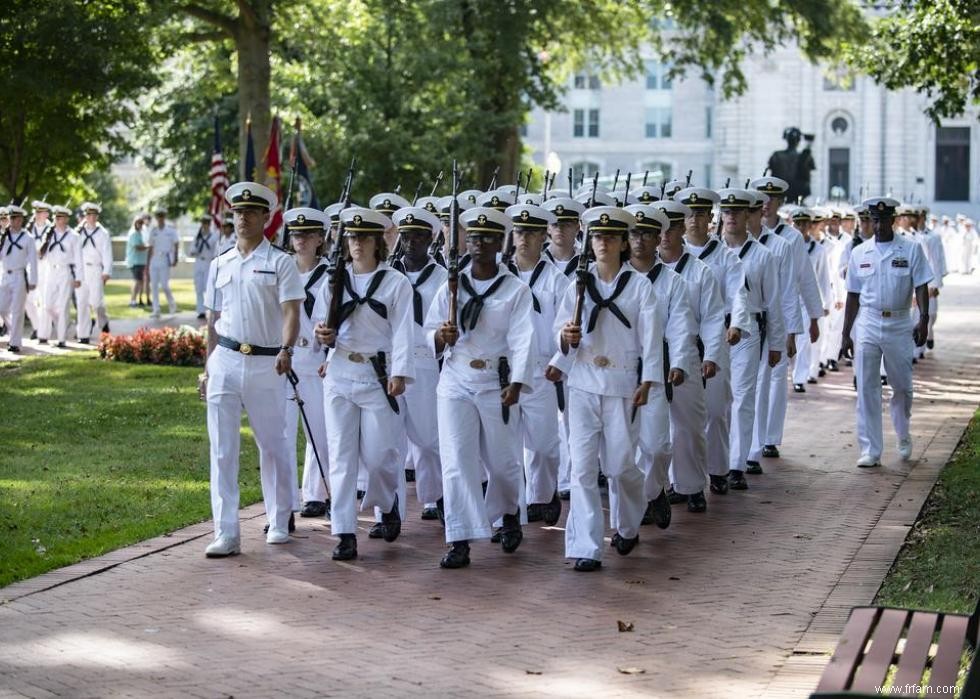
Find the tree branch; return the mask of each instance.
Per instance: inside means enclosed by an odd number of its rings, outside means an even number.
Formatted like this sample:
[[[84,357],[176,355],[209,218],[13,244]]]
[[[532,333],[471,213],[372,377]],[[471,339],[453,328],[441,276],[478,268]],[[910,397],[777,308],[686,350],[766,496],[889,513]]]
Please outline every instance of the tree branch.
[[[236,0],[237,5],[241,14],[245,17],[248,22],[255,26],[260,26],[261,24],[260,18],[251,3],[247,0]]]
[[[181,35],[181,39],[190,43],[201,43],[215,41],[219,41],[228,38],[228,34],[221,30],[214,30],[212,31],[190,32]]]
[[[217,27],[223,33],[230,37],[234,37],[237,26],[236,20],[223,14],[193,3],[189,3],[181,6],[182,10],[189,15]]]

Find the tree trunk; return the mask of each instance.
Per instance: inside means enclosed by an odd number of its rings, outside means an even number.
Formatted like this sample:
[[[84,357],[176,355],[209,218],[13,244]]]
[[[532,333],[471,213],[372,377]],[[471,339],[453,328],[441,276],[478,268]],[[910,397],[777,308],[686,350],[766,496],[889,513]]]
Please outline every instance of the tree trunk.
[[[252,131],[257,168],[263,168],[263,157],[268,144],[271,119],[271,68],[270,63],[271,27],[267,21],[256,22],[244,14],[238,18],[235,36],[235,40],[238,57],[238,73],[237,77],[241,136],[239,143],[239,171],[243,180],[251,176],[244,171],[246,146],[245,117],[251,113]]]

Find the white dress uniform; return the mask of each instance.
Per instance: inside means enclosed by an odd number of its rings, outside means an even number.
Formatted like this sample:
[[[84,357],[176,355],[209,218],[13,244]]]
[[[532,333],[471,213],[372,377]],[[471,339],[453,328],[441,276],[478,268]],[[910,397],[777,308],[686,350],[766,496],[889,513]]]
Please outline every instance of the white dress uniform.
[[[469,270],[459,272],[458,302],[461,320],[458,324],[460,334],[455,345],[446,348],[437,390],[438,425],[445,508],[446,542],[490,538],[492,522],[523,509],[524,491],[519,412],[519,405],[511,406],[505,423],[500,396],[501,384],[498,372],[505,358],[511,371],[508,383],[522,383],[522,394],[526,395],[534,384],[536,352],[532,317],[533,310],[531,290],[503,266],[498,266],[497,275],[489,280],[474,280]],[[429,348],[434,348],[435,334],[448,317],[448,286],[444,284],[437,292],[426,316],[425,326]],[[485,498],[481,489],[484,479],[487,483]]]
[[[798,280],[795,270],[795,259],[790,245],[786,240],[762,229],[756,240],[771,252],[777,264],[780,298],[786,333],[800,335],[808,330],[808,322],[804,324],[800,311],[800,298]],[[769,367],[768,361],[761,361],[756,391],[756,408],[752,443],[747,461],[759,463],[764,446],[772,443],[767,441],[769,432],[768,426],[773,368]]]
[[[328,498],[327,489],[324,477],[329,477],[328,443],[324,410],[323,380],[318,374],[319,367],[326,362],[326,354],[315,340],[313,315],[317,297],[327,278],[327,266],[325,260],[320,260],[312,270],[299,273],[305,295],[300,310],[300,331],[292,361],[292,368],[298,380],[296,388],[303,405],[309,425],[302,423],[299,409],[290,386],[286,391],[286,440],[291,447],[297,435],[298,424],[302,424],[306,442],[303,464],[301,487],[301,502],[326,502]],[[298,510],[300,505],[294,500],[291,507]],[[295,478],[296,468],[289,472]],[[293,485],[294,498],[297,488]]]
[[[170,276],[172,265],[177,261],[173,259],[175,246],[179,246],[179,238],[176,230],[167,224],[162,227],[150,227],[145,235],[147,245],[152,248],[150,258],[148,262],[150,279],[152,310],[153,314],[160,315],[159,293],[162,288],[167,300],[170,314],[175,313],[177,309],[173,294],[170,287]]]
[[[292,504],[290,469],[295,469],[295,459],[285,438],[285,380],[275,370],[275,355],[282,341],[283,314],[281,304],[305,297],[296,265],[286,253],[264,240],[246,257],[236,248],[215,259],[210,267],[206,300],[209,310],[220,314],[214,326],[218,336],[243,345],[237,350],[219,344],[209,356],[207,364],[207,398],[211,469],[211,499],[216,537],[226,537],[237,542],[239,538],[239,465],[241,412],[244,406],[259,450],[262,489],[270,532],[286,532]],[[255,347],[269,349],[269,354],[254,354]]]
[[[833,296],[826,248],[819,242],[813,239],[806,241],[805,248],[809,264],[812,268],[818,287],[823,306],[821,315],[818,321],[821,336],[815,344],[810,342],[808,334],[798,337],[797,342],[798,351],[794,361],[793,384],[805,384],[809,378],[816,379],[821,359],[820,352],[823,336],[827,334],[826,319],[822,311],[829,311]],[[808,328],[810,316],[806,307],[800,303],[798,311]]]
[[[948,273],[945,252],[942,239],[936,232],[927,228],[915,233],[915,237],[921,245],[934,275],[934,280],[929,284],[930,292],[934,289],[941,290],[944,284],[943,279]],[[930,295],[929,302],[928,341],[934,341],[934,327],[938,313],[939,297]],[[925,348],[921,348],[923,353]]]
[[[190,248],[190,255],[194,260],[193,275],[196,299],[196,311],[199,315],[205,312],[205,294],[207,283],[207,276],[211,261],[219,252],[218,242],[219,234],[207,223],[199,229]]]
[[[333,535],[357,533],[357,497],[359,468],[364,468],[364,495],[360,504],[361,509],[378,507],[385,514],[395,506],[404,459],[405,429],[405,403],[403,397],[393,398],[387,394],[388,377],[403,376],[407,386],[415,380],[414,338],[411,285],[406,278],[383,262],[372,273],[356,274],[348,267],[341,301],[336,344],[330,353],[324,385],[324,400],[330,468],[331,522]],[[325,323],[332,298],[331,284],[321,286],[314,317],[316,323]],[[397,503],[401,514],[403,503]]]
[[[841,347],[841,335],[844,317],[844,305],[846,301],[846,285],[841,271],[841,262],[845,251],[851,239],[843,233],[837,236],[829,235],[824,240],[828,253],[828,274],[830,278],[830,297],[827,302],[830,310],[826,323],[826,330],[822,338],[822,362],[838,361]],[[842,307],[837,309],[837,303]]]
[[[110,234],[100,223],[96,223],[95,229],[89,229],[85,223],[77,231],[81,245],[82,267],[77,274],[82,285],[76,289],[77,323],[76,333],[78,339],[89,339],[92,331],[91,316],[95,311],[98,329],[109,323],[105,304],[103,275],[111,275],[113,261]]]
[[[730,462],[732,386],[731,347],[725,340],[718,354],[718,373],[706,386],[707,424],[706,433],[708,474],[716,476],[724,476],[728,474]],[[756,328],[755,320],[751,318],[747,309],[747,299],[744,268],[737,256],[716,238],[710,238],[705,246],[696,246],[687,241],[686,250],[708,266],[714,276],[725,306],[725,321],[727,326],[740,330],[744,338]]]
[[[222,234],[219,237],[217,244],[217,254],[219,255],[223,254],[237,245],[237,234],[233,232],[230,235],[226,236]]]
[[[582,319],[582,340],[577,348],[569,348],[570,365],[567,377],[569,399],[566,409],[569,416],[570,432],[569,443],[572,466],[570,509],[565,528],[565,557],[601,561],[603,552],[604,516],[597,480],[600,462],[608,481],[610,501],[610,525],[624,540],[637,537],[648,499],[644,492],[644,475],[636,462],[640,428],[638,416],[634,420],[632,398],[639,382],[651,382],[650,395],[663,392],[663,343],[665,320],[663,306],[656,298],[653,284],[643,276],[624,266],[610,283],[598,279],[592,264],[589,278],[594,292],[585,294]],[[562,327],[573,317],[577,294],[575,285],[569,285],[556,315],[554,331],[559,339]]]
[[[912,374],[913,342],[910,308],[915,288],[933,281],[933,275],[921,247],[911,239],[897,235],[890,243],[880,243],[872,239],[855,248],[850,258],[846,280],[848,292],[860,294],[860,311],[855,322],[855,369],[858,388],[857,434],[862,457],[867,456],[876,462],[880,459],[883,448],[882,423],[882,392],[879,375],[880,364],[883,360],[893,394],[891,404],[892,421],[899,441],[908,439],[912,400]]]
[[[47,335],[41,333],[47,327],[44,310],[42,304],[41,288],[44,283],[46,267],[38,255],[38,277],[35,289],[28,292],[25,305],[25,311],[33,329],[37,333],[38,339],[47,339]],[[44,226],[38,227],[33,221],[27,229],[34,241],[35,247],[38,254],[48,232],[52,229],[53,225],[50,221],[46,221]],[[33,206],[37,207],[37,201]]]
[[[83,266],[80,236],[67,227],[60,230],[55,229],[50,232],[43,260],[45,272],[41,288],[41,303],[45,316],[39,329],[39,336],[50,337],[53,331],[58,343],[62,344],[66,342],[70,315],[71,296],[76,275],[80,274]]]
[[[24,323],[24,311],[27,297],[28,287],[36,285],[38,277],[38,265],[37,252],[33,237],[22,228],[15,232],[9,229],[0,241],[0,315],[4,320],[9,332],[9,347],[21,348]]]
[[[756,240],[749,238],[736,251],[742,263],[745,275],[747,310],[755,322],[751,330],[731,351],[732,379],[731,432],[729,460],[730,469],[744,471],[750,450],[754,423],[756,390],[760,364],[768,361],[768,350],[785,351],[785,329],[779,291],[778,268],[769,250]]]

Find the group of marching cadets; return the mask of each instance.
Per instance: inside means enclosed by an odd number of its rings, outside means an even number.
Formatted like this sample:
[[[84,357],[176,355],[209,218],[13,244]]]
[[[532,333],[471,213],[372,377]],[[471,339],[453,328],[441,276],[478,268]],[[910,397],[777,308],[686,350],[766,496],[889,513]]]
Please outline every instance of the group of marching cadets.
[[[77,308],[77,337],[79,342],[87,344],[95,327],[107,332],[108,324],[104,296],[104,285],[111,275],[112,255],[110,234],[98,221],[100,205],[92,203],[82,204],[83,221],[75,228],[70,225],[72,211],[65,206],[52,206],[43,201],[33,201],[31,221],[27,224],[27,213],[23,207],[15,204],[0,208],[0,318],[9,335],[7,351],[16,353],[21,351],[25,313],[33,328],[32,338],[45,345],[53,338],[59,348],[66,348],[73,292]]]
[[[448,548],[439,565],[456,569],[470,564],[471,541],[490,538],[506,554],[518,550],[528,522],[557,523],[568,499],[565,545],[579,572],[601,568],[606,527],[599,489],[608,488],[612,547],[622,556],[636,548],[641,525],[670,526],[672,505],[683,503],[695,514],[707,511],[706,486],[718,496],[750,487],[746,474],[762,474],[761,457],[778,457],[786,413],[790,364],[836,368],[839,357],[855,355],[863,467],[877,464],[881,453],[881,387],[877,380],[877,427],[868,366],[883,363],[897,388],[892,411],[903,457],[910,455],[912,295],[921,309],[931,306],[924,285],[932,282],[924,231],[890,238],[891,199],[874,198],[852,212],[830,211],[825,226],[813,227],[814,211],[792,211],[791,223],[780,219],[788,183],[772,176],[716,191],[679,182],[606,191],[594,183],[573,191],[530,193],[516,185],[408,201],[396,193],[378,193],[365,208],[341,201],[324,209],[287,209],[284,251],[261,235],[277,197],[260,183],[242,182],[227,189],[236,239],[209,263],[204,299],[209,315],[209,356],[200,391],[208,406],[215,539],[206,549],[211,558],[240,552],[237,474],[241,407],[247,411],[258,441],[269,544],[288,543],[295,510],[308,517],[327,516],[339,541],[331,556],[342,561],[358,557],[357,510],[371,507],[375,521],[368,537],[392,542],[399,536],[406,511],[406,473],[413,475],[424,519],[441,519]],[[301,484],[291,461],[298,423],[308,439]],[[917,315],[915,340],[923,345],[934,309]],[[852,237],[856,216],[863,215],[861,233]],[[904,225],[921,226],[918,210]],[[876,278],[886,258],[892,266]]]

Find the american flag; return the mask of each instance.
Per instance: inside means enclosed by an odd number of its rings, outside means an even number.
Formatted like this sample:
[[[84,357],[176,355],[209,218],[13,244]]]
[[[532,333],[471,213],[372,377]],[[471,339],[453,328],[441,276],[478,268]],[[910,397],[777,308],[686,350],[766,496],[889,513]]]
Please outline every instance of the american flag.
[[[226,207],[225,193],[229,184],[227,168],[221,149],[219,121],[216,115],[214,122],[214,148],[211,163],[210,175],[211,185],[211,197],[208,212],[211,216],[211,229],[220,233]]]
[[[265,184],[276,194],[277,204],[271,212],[270,218],[265,228],[265,237],[275,243],[278,239],[284,222],[282,204],[281,169],[280,139],[281,133],[280,120],[278,116],[274,116],[272,123],[268,147],[264,158],[266,170]]]

